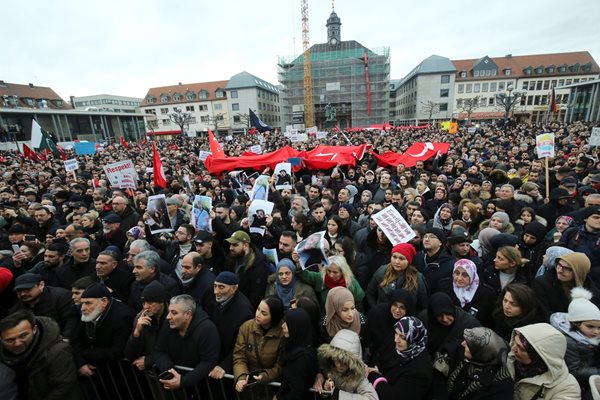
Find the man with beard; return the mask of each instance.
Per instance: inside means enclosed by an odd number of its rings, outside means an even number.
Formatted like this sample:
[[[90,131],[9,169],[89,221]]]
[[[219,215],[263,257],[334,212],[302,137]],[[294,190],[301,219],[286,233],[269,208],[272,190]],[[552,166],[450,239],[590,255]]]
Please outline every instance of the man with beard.
[[[78,400],[83,398],[77,378],[76,369],[70,345],[61,338],[57,323],[50,318],[44,317],[36,317],[29,311],[22,310],[14,313],[0,321],[0,361],[16,373],[16,385],[20,394],[19,398],[26,398],[30,400],[53,399]],[[7,392],[3,390],[2,397],[8,396]]]
[[[129,270],[118,266],[118,257],[115,251],[107,250],[103,250],[98,256],[96,260],[96,280],[104,283],[112,293],[114,297],[124,302],[127,302],[130,291],[130,287],[135,278]]]
[[[121,219],[116,213],[108,213],[102,220],[102,231],[95,233],[95,241],[97,242],[100,249],[105,249],[109,246],[117,246],[122,253],[127,241],[127,235],[121,228]]]
[[[152,234],[148,225],[146,225],[146,239],[149,244],[162,251],[163,258],[169,265],[173,274],[180,278],[181,276],[181,261],[184,256],[191,251],[193,246],[192,239],[195,233],[195,228],[190,224],[182,224],[174,233],[174,240],[171,241],[161,240],[157,236]],[[148,214],[144,214],[145,218]]]
[[[266,290],[267,280],[269,273],[265,260],[264,255],[255,248],[252,244],[248,233],[241,231],[237,231],[231,237],[225,240],[230,244],[230,253],[227,259],[227,265],[226,270],[236,273],[239,277],[239,290],[247,296],[254,308],[256,308],[264,296]]]
[[[230,237],[235,231],[239,230],[240,226],[238,222],[231,219],[230,216],[230,210],[226,203],[222,203],[215,204],[215,209],[214,213],[216,217],[212,219],[212,227],[214,231],[221,241],[226,238]]]
[[[44,260],[39,262],[27,272],[39,274],[47,285],[54,286],[59,286],[59,282],[55,272],[63,265],[67,248],[61,243],[53,243],[48,244],[44,253]]]
[[[212,291],[215,275],[209,270],[204,268],[204,261],[200,254],[196,252],[190,252],[182,259],[182,277],[178,279],[178,287],[177,294],[187,294],[193,297],[202,308],[207,311],[212,308],[213,300],[213,295]]]
[[[37,316],[45,316],[53,319],[59,324],[62,335],[68,339],[74,339],[76,332],[78,316],[76,312],[71,298],[71,294],[68,290],[57,287],[46,286],[40,275],[30,273],[26,273],[16,278],[14,289],[19,300],[10,311],[27,310],[32,312]]]
[[[124,356],[123,351],[131,333],[133,320],[135,313],[129,306],[113,298],[107,287],[102,283],[96,283],[85,289],[81,296],[81,308],[82,314],[79,329],[79,336],[74,346],[76,363],[79,375],[85,378],[90,378],[93,382],[94,387],[99,390],[105,389],[108,393],[100,393],[100,398],[120,398],[116,391],[125,389],[126,385],[118,379],[114,386],[108,387],[101,384],[102,379],[106,379],[116,366],[116,362]],[[92,382],[84,379],[87,390]]]
[[[277,254],[279,261],[283,258],[287,258],[292,259],[292,254],[297,243],[297,237],[295,232],[286,230],[281,233],[278,244],[278,249]]]

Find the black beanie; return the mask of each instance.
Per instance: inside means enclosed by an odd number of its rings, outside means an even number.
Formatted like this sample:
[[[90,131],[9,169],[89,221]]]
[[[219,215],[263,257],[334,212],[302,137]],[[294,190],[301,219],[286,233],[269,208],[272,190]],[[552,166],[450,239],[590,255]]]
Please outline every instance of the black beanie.
[[[142,301],[162,303],[166,303],[169,299],[167,292],[163,284],[158,281],[153,281],[147,285],[143,290],[141,294],[141,299]]]
[[[432,234],[436,236],[440,241],[443,247],[446,244],[447,238],[443,230],[439,228],[430,228],[425,231],[425,234]]]
[[[104,297],[111,298],[112,294],[109,290],[104,283],[95,283],[87,287],[82,293],[81,298],[102,298]]]

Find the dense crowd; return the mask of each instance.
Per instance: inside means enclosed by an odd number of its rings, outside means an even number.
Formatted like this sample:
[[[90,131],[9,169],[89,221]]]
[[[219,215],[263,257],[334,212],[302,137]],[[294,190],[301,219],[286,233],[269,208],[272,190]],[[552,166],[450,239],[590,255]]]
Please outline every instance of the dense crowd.
[[[435,128],[329,134],[328,139],[291,143],[285,136],[269,134],[222,139],[227,156],[239,156],[257,143],[268,153],[287,145],[306,151],[321,143],[343,145],[371,144],[373,152],[404,152],[413,142],[450,142],[449,152],[410,165],[382,166],[368,153],[353,166],[338,166],[330,170],[295,169],[291,189],[276,189],[277,178],[270,167],[256,166],[260,174],[269,176],[268,200],[275,205],[262,221],[263,235],[251,233],[248,212],[251,201],[247,188],[234,188],[237,180],[227,172],[211,175],[197,155],[210,149],[206,138],[181,138],[156,143],[166,175],[167,189],[153,186],[151,145],[130,143],[128,147],[109,146],[93,155],[79,156],[80,166],[75,174],[66,173],[60,160],[26,161],[16,152],[2,152],[0,195],[0,397],[8,399],[48,399],[117,398],[130,377],[114,364],[127,359],[135,373],[146,373],[159,384],[153,390],[175,392],[227,379],[225,398],[312,399],[309,389],[338,398],[391,399],[592,399],[598,396],[593,380],[600,372],[600,157],[596,147],[588,146],[591,124],[545,125],[479,126],[474,134],[464,129],[452,135]],[[408,243],[392,243],[373,217],[387,207],[394,207],[410,225],[415,235]],[[132,159],[139,177],[137,189],[110,188],[102,166],[125,159]],[[154,194],[166,194],[166,216],[174,231],[152,233],[147,199]],[[196,230],[192,216],[193,195],[212,197],[209,230]],[[556,156],[547,162],[536,157],[535,136],[545,132],[554,132]],[[308,260],[302,260],[295,246],[315,233],[322,233],[321,250],[307,250]],[[278,263],[269,262],[262,249],[276,249]],[[99,385],[108,373],[115,385]],[[264,386],[269,382],[282,382],[280,387]]]

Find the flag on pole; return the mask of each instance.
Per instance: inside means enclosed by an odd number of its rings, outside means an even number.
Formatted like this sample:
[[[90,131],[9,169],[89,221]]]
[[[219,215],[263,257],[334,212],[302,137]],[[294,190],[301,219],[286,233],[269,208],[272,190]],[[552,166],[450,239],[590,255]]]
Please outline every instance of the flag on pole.
[[[558,106],[556,102],[555,90],[552,88],[551,96],[549,104],[549,112],[556,113],[558,112]]]
[[[261,133],[273,130],[273,127],[269,126],[259,119],[257,115],[250,109],[249,108],[249,113],[251,122],[251,126],[253,126]]]
[[[23,143],[23,156],[28,159],[34,161],[40,161],[41,159],[27,144]]]
[[[166,189],[167,186],[166,179],[163,168],[161,159],[157,151],[155,143],[153,143],[153,174],[154,186],[160,187]]]
[[[213,133],[209,128],[208,130],[209,144],[213,159],[214,158],[225,158],[225,154],[221,146],[216,139]]]
[[[61,157],[61,159],[63,155],[48,133],[39,125],[35,119],[33,119],[32,122],[31,149],[38,149],[42,150],[47,149],[56,157]]]
[[[129,145],[123,136],[122,137],[121,135],[120,142],[123,148],[127,150],[129,149]]]

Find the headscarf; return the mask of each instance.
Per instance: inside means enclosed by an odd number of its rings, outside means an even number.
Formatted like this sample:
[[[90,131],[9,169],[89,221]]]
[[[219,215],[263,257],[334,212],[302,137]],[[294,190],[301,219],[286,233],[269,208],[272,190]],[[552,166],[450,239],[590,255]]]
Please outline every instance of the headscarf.
[[[395,328],[400,332],[406,341],[408,346],[406,350],[400,350],[396,349],[397,354],[400,356],[403,364],[404,364],[415,358],[423,352],[426,348],[428,335],[427,330],[421,320],[415,317],[409,316],[401,318],[395,325]]]
[[[557,223],[559,219],[564,219],[567,224],[568,224],[568,228],[567,229],[574,226],[575,222],[573,218],[567,215],[563,215],[558,217],[557,217],[555,221],[555,225]]]
[[[276,273],[275,288],[277,296],[281,299],[283,303],[286,310],[290,308],[290,301],[294,298],[295,294],[295,289],[298,283],[298,279],[295,272],[296,268],[292,260],[286,258],[282,258],[279,262],[277,266]],[[286,267],[290,269],[292,273],[292,281],[287,285],[281,285],[279,278],[279,272],[282,267]]]
[[[290,361],[296,359],[299,355],[304,354],[308,355],[314,360],[316,366],[316,349],[312,345],[312,335],[313,329],[310,316],[307,311],[301,308],[287,310],[285,314],[285,320],[289,334],[289,336],[286,340],[285,349],[283,353],[283,362]]]
[[[548,268],[555,268],[556,259],[560,256],[570,254],[574,251],[566,247],[558,246],[552,246],[547,249],[545,254],[547,257],[547,261],[545,265]]]
[[[514,365],[515,369],[515,381],[519,381],[523,379],[543,374],[548,371],[548,367],[542,358],[521,332],[515,329],[513,333],[513,341],[514,337],[518,336],[532,363],[525,365],[515,359]]]
[[[355,309],[353,322],[349,324],[339,318],[338,312],[340,312],[347,301],[355,302],[353,295],[346,287],[334,287],[328,291],[325,307],[326,314],[325,317],[325,323],[327,332],[332,338],[340,329],[348,329],[360,334],[361,325],[359,312]]]
[[[505,230],[510,222],[510,218],[509,218],[508,214],[502,211],[498,211],[491,215],[491,217],[490,220],[495,217],[499,218],[501,220],[502,224],[502,230]]]
[[[433,225],[434,228],[439,228],[447,231],[451,231],[451,225],[453,221],[452,212],[454,208],[452,204],[446,202],[441,205],[436,212],[434,216]],[[443,208],[448,208],[450,211],[450,217],[447,219],[441,219],[440,213]]]
[[[496,333],[491,329],[484,327],[476,327],[470,328],[464,330],[463,336],[468,346],[471,356],[469,362],[480,366],[505,364],[509,350],[507,343]]]
[[[493,228],[485,228],[481,230],[478,236],[479,241],[482,251],[482,256],[485,257],[493,252],[493,247],[490,241],[492,237],[500,233],[501,232]]]
[[[467,287],[459,288],[453,281],[453,290],[456,296],[459,300],[462,308],[473,299],[478,288],[479,284],[479,278],[477,272],[477,268],[475,264],[470,260],[466,259],[460,259],[455,262],[453,272],[460,268],[464,269],[470,277],[470,283]]]

